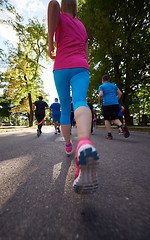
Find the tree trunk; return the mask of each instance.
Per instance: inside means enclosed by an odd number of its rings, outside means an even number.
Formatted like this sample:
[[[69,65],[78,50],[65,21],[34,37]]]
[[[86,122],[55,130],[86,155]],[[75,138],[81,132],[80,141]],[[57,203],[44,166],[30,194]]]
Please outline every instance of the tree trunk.
[[[33,115],[32,104],[31,93],[28,93],[29,105],[30,109],[29,118],[29,127],[32,127],[33,125]]]
[[[121,79],[120,78],[119,64],[117,61],[114,61],[114,71],[116,84],[121,91],[122,91]]]
[[[124,111],[123,112],[125,120],[125,124],[129,126],[133,126],[133,119],[134,118],[130,117],[129,108],[126,106]]]
[[[129,90],[130,89],[126,86],[124,95],[123,96],[120,100],[120,102],[125,108],[124,112],[123,112],[125,120],[125,124],[127,125],[131,125],[129,126],[133,125],[133,119],[134,118],[130,117],[129,108],[127,105],[128,96]],[[119,89],[122,91],[121,82],[120,77],[119,66],[118,62],[114,60],[114,70],[116,83]]]
[[[129,126],[132,126],[133,124],[133,119],[134,118],[130,117],[129,106],[129,102],[130,102],[128,94],[129,90],[128,92],[128,88],[125,88],[125,91],[122,98],[122,105],[123,105],[125,109],[124,109],[123,113],[125,120],[125,124]]]
[[[147,126],[148,119],[147,118],[147,114],[142,114],[142,126]]]

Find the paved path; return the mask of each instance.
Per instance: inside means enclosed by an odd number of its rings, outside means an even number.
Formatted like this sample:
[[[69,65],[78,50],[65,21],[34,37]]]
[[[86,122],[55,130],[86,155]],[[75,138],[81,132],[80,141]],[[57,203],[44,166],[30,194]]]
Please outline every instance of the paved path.
[[[150,135],[145,134],[131,133],[130,138],[126,139],[118,134],[117,130],[113,130],[113,141],[105,139],[105,129],[96,129],[94,133],[91,137],[93,143],[99,152],[100,162],[98,170],[99,176],[99,187],[96,193],[92,195],[81,195],[74,193],[72,186],[75,169],[75,163],[74,158],[77,141],[76,128],[73,129],[72,134],[74,154],[70,157],[66,156],[64,150],[64,140],[62,135],[54,135],[53,127],[44,127],[42,135],[38,139],[36,135],[36,129],[25,129],[16,132],[0,133],[0,240],[150,240]]]

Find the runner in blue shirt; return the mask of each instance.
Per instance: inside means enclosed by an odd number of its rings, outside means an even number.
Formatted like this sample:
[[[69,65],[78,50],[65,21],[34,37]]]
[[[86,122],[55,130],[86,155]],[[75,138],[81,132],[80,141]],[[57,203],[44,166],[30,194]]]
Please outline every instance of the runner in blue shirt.
[[[118,119],[119,107],[119,103],[118,101],[122,95],[122,93],[119,89],[115,84],[109,82],[109,80],[110,80],[108,75],[104,75],[102,78],[102,82],[103,84],[99,86],[99,104],[100,106],[103,98],[103,114],[105,122],[105,126],[108,133],[107,137],[105,138],[110,140],[113,138],[111,132],[111,125],[110,120],[120,128],[122,129],[125,138],[129,137],[129,135],[130,135],[127,127],[121,124],[123,123]]]
[[[52,112],[52,116],[55,130],[55,134],[57,134],[57,129],[59,134],[60,132],[60,113],[61,115],[60,108],[60,103],[58,103],[58,98],[55,98],[55,102],[51,104],[50,109]]]

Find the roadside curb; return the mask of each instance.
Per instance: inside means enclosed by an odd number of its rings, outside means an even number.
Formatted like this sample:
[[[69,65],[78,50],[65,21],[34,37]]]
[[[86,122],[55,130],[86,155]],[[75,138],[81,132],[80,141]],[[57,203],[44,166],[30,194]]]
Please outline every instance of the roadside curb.
[[[7,127],[9,126],[3,126],[5,127],[0,127],[0,133],[10,132],[19,131],[24,129],[28,130],[26,129],[35,129],[38,127],[36,126],[29,127],[25,126],[13,126]],[[138,126],[128,126],[129,131],[133,132],[144,133],[150,134],[150,127]],[[105,125],[97,125],[97,129],[105,129]],[[111,128],[114,129],[118,129],[117,126],[112,125]],[[48,126],[42,126],[45,127],[50,127]]]
[[[150,127],[142,126],[128,126],[129,131],[133,132],[144,133],[150,134]],[[96,127],[100,129],[101,128],[105,128],[105,125],[99,125]],[[117,126],[113,126],[112,124],[111,128],[114,129],[118,129],[118,127]]]

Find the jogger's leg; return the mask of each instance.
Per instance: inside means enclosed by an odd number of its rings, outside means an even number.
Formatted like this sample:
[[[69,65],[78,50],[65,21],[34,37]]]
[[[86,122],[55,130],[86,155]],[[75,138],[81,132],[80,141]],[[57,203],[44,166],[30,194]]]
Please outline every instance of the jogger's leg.
[[[78,141],[82,138],[88,138],[89,140],[91,133],[91,128],[92,116],[91,111],[86,102],[87,93],[89,84],[89,79],[90,81],[89,75],[89,71],[87,70],[85,70],[80,72],[71,78],[72,94],[72,98],[74,110],[74,116],[76,123],[77,127]],[[80,89],[79,91],[79,87],[80,85]]]
[[[70,141],[70,133],[71,125],[61,125],[61,130],[63,134],[66,144],[67,145],[69,145]]]
[[[57,122],[54,122],[54,127],[56,131],[57,129]]]
[[[54,70],[54,75],[55,83],[59,98],[61,106],[61,117],[60,119],[61,129],[67,146],[70,142],[70,123],[71,107],[70,90],[70,80],[67,73],[69,72],[66,70],[56,70],[55,72]],[[63,80],[63,85],[62,83]]]
[[[75,114],[74,114],[77,126],[77,129],[78,141],[82,138],[88,138],[89,140],[91,133],[91,122],[92,116],[91,111],[88,107],[82,106],[80,107],[79,107],[75,110]]]
[[[111,125],[109,120],[105,120],[105,126],[108,133],[111,133]]]
[[[41,114],[40,116],[39,114],[39,119],[37,120],[39,120],[38,124],[38,128],[40,131],[41,133],[41,130],[43,123],[45,115]]]
[[[111,121],[118,126],[122,126],[122,122],[118,119],[113,120]]]
[[[99,156],[98,158],[97,152],[93,145],[90,141],[89,139],[91,134],[91,129],[92,115],[91,111],[86,102],[86,99],[89,82],[89,72],[87,71],[83,71],[78,74],[71,79],[72,92],[72,96],[74,111],[74,115],[76,122],[77,127],[78,143],[76,153],[76,164],[75,179],[73,184],[75,192],[79,193],[86,192],[92,192],[96,190],[98,186],[97,175],[97,167]],[[80,85],[80,89],[79,91],[79,87]]]

